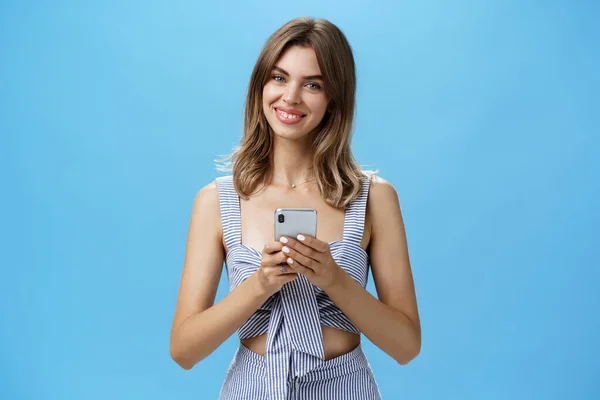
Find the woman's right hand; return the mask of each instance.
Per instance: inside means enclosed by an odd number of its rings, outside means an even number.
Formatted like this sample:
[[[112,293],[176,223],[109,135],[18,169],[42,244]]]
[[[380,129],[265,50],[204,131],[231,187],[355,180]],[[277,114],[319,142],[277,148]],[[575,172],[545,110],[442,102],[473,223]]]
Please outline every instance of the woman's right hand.
[[[283,244],[278,241],[273,241],[265,245],[262,252],[262,256],[260,268],[256,272],[257,280],[261,291],[269,296],[279,291],[284,284],[297,278],[297,273],[292,270],[290,265],[286,264],[287,256],[282,250]],[[282,267],[285,268],[286,272],[281,272]]]

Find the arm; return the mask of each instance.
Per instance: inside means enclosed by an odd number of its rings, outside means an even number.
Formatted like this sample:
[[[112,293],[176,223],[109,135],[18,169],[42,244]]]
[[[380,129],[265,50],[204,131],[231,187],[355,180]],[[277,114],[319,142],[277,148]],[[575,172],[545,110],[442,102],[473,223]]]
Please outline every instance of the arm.
[[[415,291],[409,258],[405,231],[397,194],[392,185],[380,178],[373,178],[370,190],[367,209],[367,218],[371,223],[370,256],[374,280],[379,300],[374,297],[347,274],[339,274],[340,278],[332,285],[324,290],[345,315],[376,345],[402,365],[407,364],[419,354],[421,345],[421,330]]]
[[[198,192],[194,202],[188,234],[185,258],[174,319],[171,330],[170,345],[171,357],[183,368],[188,370],[211,353],[240,327],[268,298],[269,294],[261,290],[254,275],[247,279],[217,304],[213,306],[222,269],[224,255],[217,183],[213,182]]]

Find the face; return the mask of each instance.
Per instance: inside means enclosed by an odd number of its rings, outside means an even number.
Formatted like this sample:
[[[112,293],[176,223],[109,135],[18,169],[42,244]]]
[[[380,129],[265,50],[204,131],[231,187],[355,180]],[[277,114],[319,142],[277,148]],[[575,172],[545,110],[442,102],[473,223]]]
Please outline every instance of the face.
[[[314,50],[309,47],[292,46],[282,55],[271,72],[270,78],[263,89],[263,111],[271,128],[275,135],[294,140],[304,138],[317,127],[324,117],[329,101],[324,89],[324,84]]]

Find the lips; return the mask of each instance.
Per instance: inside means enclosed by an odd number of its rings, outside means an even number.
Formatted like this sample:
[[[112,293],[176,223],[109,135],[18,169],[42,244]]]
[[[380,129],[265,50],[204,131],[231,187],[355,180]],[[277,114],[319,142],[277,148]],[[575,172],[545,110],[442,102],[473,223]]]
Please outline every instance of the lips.
[[[282,107],[275,107],[276,112],[277,111],[280,111],[289,115],[293,115],[303,117],[307,115],[298,110],[293,109],[289,109]]]

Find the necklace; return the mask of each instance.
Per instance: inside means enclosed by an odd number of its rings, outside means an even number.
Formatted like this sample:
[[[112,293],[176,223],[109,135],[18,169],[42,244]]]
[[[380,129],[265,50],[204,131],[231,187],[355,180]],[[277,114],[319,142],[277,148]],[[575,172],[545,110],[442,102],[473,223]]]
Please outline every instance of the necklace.
[[[312,182],[316,180],[316,178],[296,184],[290,182],[280,177],[273,173],[272,174],[273,176],[279,179],[284,182],[288,183],[292,188],[297,188],[295,187],[300,186],[306,183]]]

